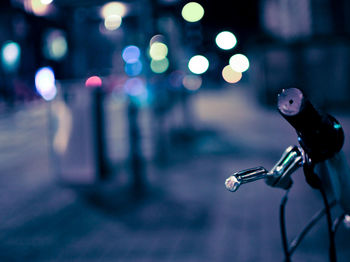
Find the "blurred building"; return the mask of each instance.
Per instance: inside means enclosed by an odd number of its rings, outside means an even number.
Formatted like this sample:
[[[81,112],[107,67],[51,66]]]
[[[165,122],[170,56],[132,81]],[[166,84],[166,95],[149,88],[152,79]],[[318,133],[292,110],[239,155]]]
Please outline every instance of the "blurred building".
[[[350,81],[349,74],[350,66],[349,62],[350,54],[350,5],[348,1],[315,0],[299,0],[295,1],[281,0],[266,0],[261,2],[261,26],[268,37],[255,46],[255,53],[254,71],[252,75],[254,85],[259,89],[260,100],[268,104],[276,102],[272,99],[281,88],[296,86],[301,88],[321,106],[346,107],[350,104]]]

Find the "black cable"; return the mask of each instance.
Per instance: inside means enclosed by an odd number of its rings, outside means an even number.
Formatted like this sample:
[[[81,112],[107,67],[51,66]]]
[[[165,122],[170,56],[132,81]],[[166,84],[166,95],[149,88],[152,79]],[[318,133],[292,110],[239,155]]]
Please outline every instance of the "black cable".
[[[289,247],[289,255],[291,256],[299,245],[306,235],[311,229],[323,216],[326,212],[325,208],[323,208],[323,209],[314,214],[310,220],[299,234],[294,238]],[[336,201],[332,201],[330,204],[330,206],[331,208],[335,206],[336,205]]]
[[[327,198],[326,194],[322,186],[321,185],[320,190],[321,194],[324,202],[326,215],[327,220],[327,224],[329,237],[329,257],[331,262],[335,262],[337,261],[336,257],[335,240],[334,236],[332,219],[331,214],[330,207]]]
[[[285,257],[285,262],[289,262],[291,261],[289,252],[288,247],[288,242],[286,229],[285,220],[285,207],[288,200],[288,196],[289,190],[287,190],[284,196],[281,201],[280,208],[280,227],[282,244]]]

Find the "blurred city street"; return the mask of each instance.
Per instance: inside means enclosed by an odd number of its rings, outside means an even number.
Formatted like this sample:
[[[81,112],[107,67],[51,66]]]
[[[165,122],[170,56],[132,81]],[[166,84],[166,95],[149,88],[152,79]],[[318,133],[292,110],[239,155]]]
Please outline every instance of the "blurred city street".
[[[268,262],[272,261],[317,262],[350,262],[350,99],[350,0],[247,0],[243,1],[165,0],[0,0],[0,262],[46,261],[199,262]]]
[[[224,180],[234,171],[261,165],[270,169],[286,147],[297,142],[293,128],[280,116],[276,109],[264,109],[257,104],[252,88],[243,84],[235,87],[227,87],[216,91],[204,90],[192,97],[193,124],[195,137],[191,143],[169,147],[167,165],[156,165],[151,159],[146,159],[147,188],[142,196],[135,196],[129,186],[130,176],[125,166],[120,161],[111,179],[92,188],[71,187],[60,184],[50,164],[48,124],[50,102],[37,102],[18,107],[13,111],[2,114],[0,120],[0,175],[0,222],[0,261],[283,261],[278,219],[279,203],[284,190],[269,187],[262,181],[244,186],[234,194],[224,188]],[[297,234],[314,213],[322,207],[321,195],[306,184],[302,172],[298,171],[293,176],[294,182],[287,207],[287,228],[290,240]],[[328,239],[324,217],[305,239],[293,257],[297,261],[328,261]],[[347,261],[350,256],[350,231],[341,225],[336,236],[337,251],[339,261]],[[123,131],[119,121],[112,122],[109,116],[109,135],[108,144],[114,155],[123,155],[118,144],[118,135],[111,133],[118,128]],[[347,137],[344,149],[348,160],[350,155],[350,115],[334,113],[342,124]],[[122,107],[109,101],[108,115],[117,116]],[[151,138],[143,135],[144,144]],[[147,128],[146,124],[141,126],[141,130]]]

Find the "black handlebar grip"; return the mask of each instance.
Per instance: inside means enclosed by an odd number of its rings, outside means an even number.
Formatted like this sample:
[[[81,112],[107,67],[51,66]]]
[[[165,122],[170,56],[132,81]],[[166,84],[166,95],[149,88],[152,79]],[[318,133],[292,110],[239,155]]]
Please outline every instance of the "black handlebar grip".
[[[342,127],[334,117],[326,114],[320,114],[313,106],[300,90],[296,88],[291,88],[289,89],[282,90],[278,97],[278,109],[281,114],[295,129],[299,137],[299,141],[301,145],[313,162],[320,162],[332,157],[336,153],[340,151],[344,142],[344,135]]]

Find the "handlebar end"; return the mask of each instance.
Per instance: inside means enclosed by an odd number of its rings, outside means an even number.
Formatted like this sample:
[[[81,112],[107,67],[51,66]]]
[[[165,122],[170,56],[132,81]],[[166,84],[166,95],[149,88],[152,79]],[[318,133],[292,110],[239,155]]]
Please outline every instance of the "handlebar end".
[[[239,182],[235,175],[234,175],[230,176],[230,177],[226,179],[225,184],[226,189],[232,192],[235,192],[239,187],[241,183],[240,180]]]

